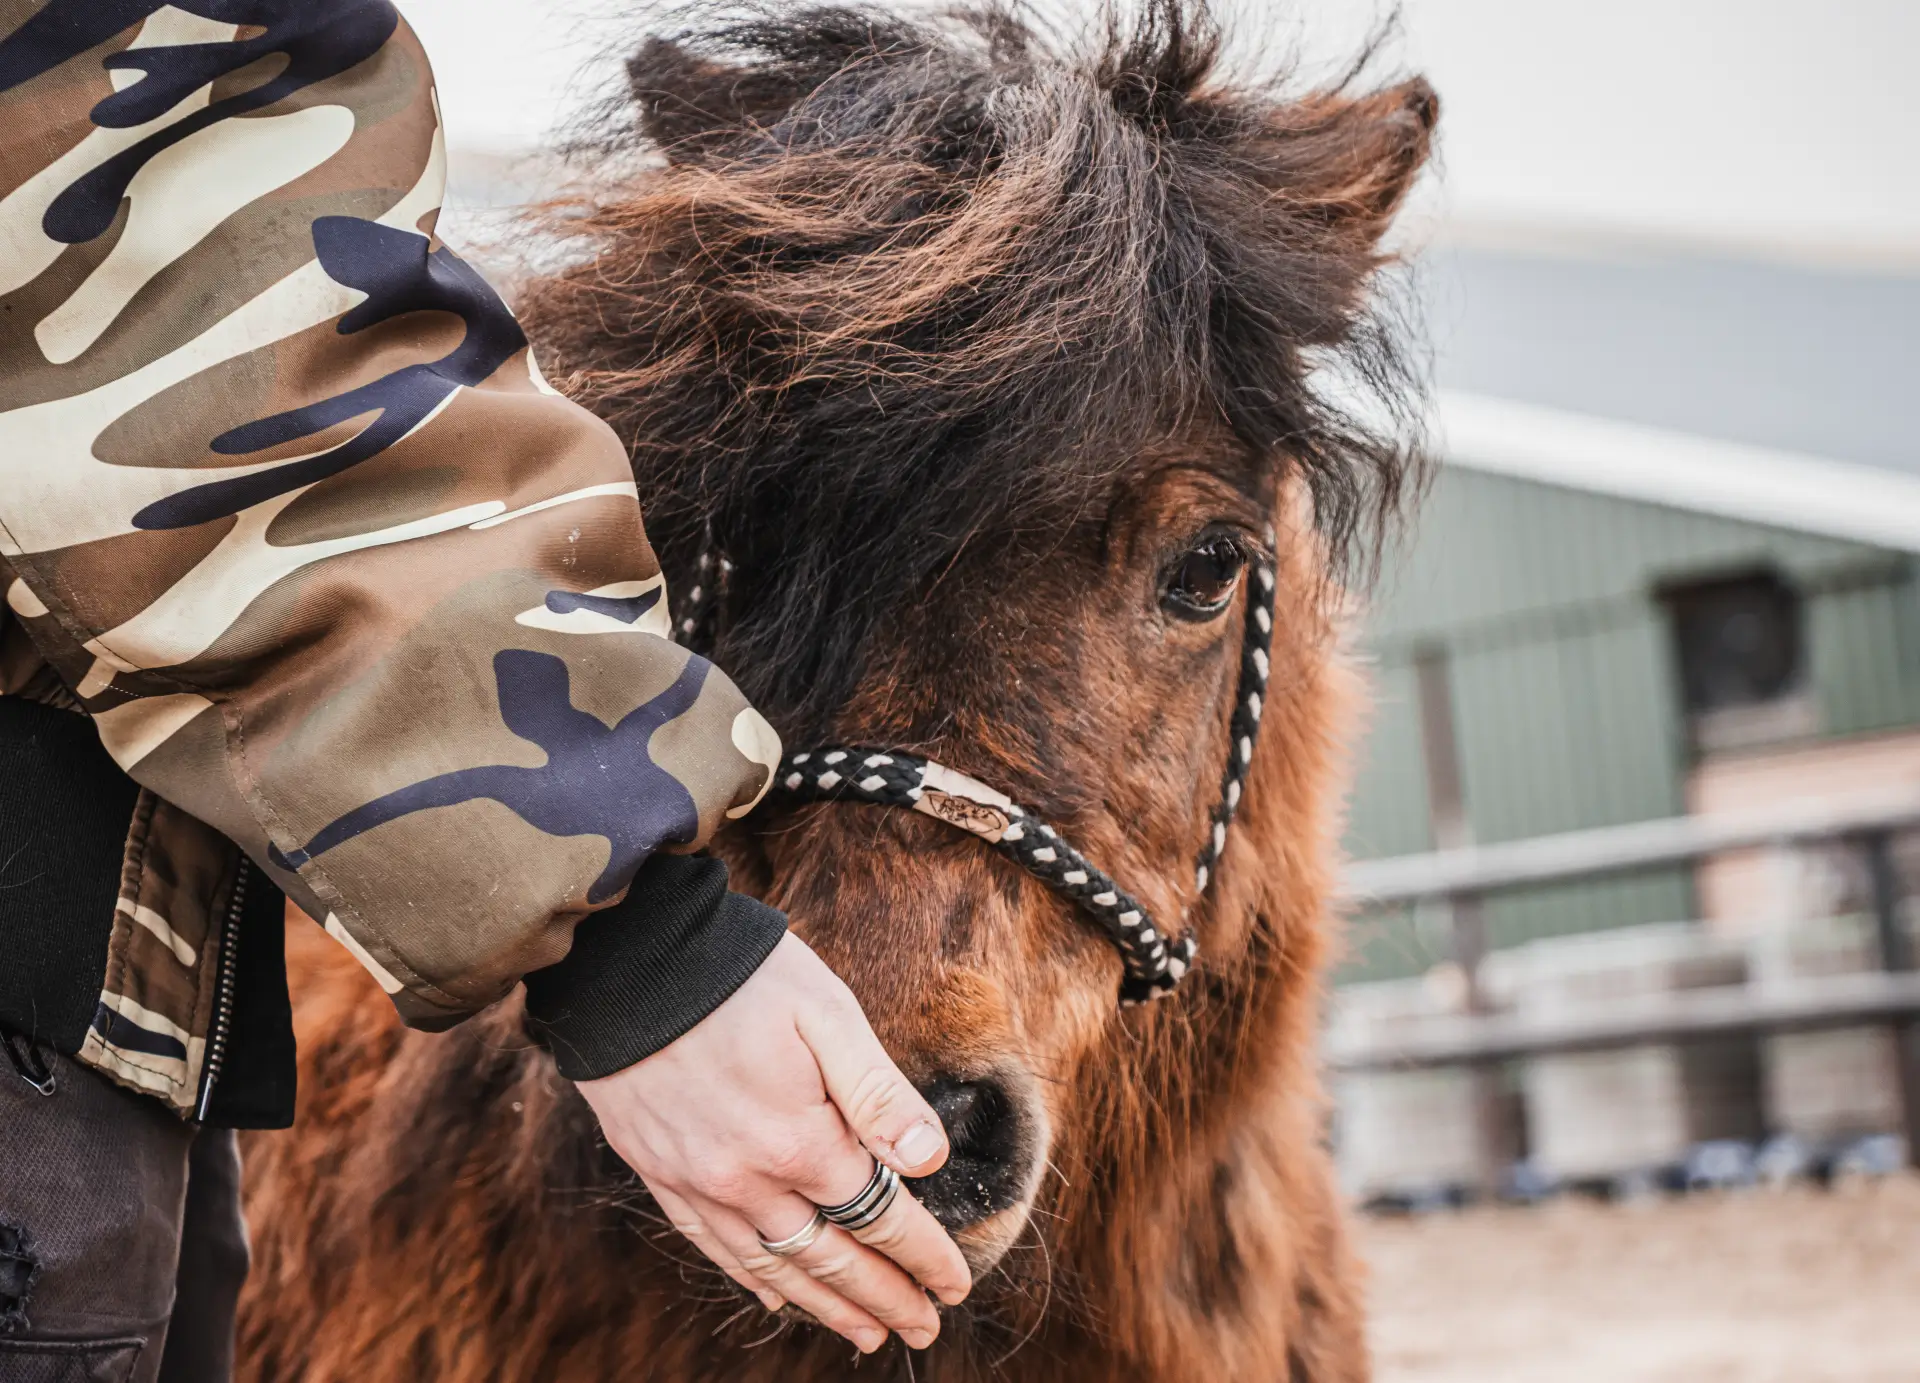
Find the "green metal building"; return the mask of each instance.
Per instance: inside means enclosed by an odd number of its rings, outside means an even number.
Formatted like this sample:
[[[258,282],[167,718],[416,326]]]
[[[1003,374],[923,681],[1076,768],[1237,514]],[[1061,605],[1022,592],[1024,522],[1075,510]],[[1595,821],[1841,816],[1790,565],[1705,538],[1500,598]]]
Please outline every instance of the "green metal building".
[[[1347,844],[1363,860],[1686,813],[1704,765],[1831,742],[1912,751],[1920,720],[1920,279],[1665,257],[1580,258],[1455,250],[1430,268],[1444,462],[1415,530],[1394,554],[1368,609],[1360,642],[1375,682],[1376,703],[1359,755]],[[1700,915],[1691,873],[1676,870],[1498,898],[1487,906],[1488,944]],[[1444,918],[1372,911],[1353,919],[1343,979],[1384,979],[1420,973],[1447,954]]]

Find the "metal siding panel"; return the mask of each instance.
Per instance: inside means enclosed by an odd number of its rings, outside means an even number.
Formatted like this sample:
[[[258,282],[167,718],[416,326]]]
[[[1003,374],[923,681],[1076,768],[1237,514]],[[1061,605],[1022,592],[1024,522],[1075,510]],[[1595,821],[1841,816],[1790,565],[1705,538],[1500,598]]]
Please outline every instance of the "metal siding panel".
[[[1364,858],[1423,852],[1433,848],[1424,765],[1421,751],[1417,694],[1412,667],[1405,662],[1380,662],[1368,669],[1372,701],[1369,724],[1356,752],[1354,785],[1344,842],[1351,857]],[[1352,917],[1345,925],[1337,977],[1341,982],[1401,978],[1421,974],[1440,958],[1429,949],[1436,940],[1430,927],[1417,929],[1411,910],[1395,910]]]
[[[1665,629],[1649,605],[1598,628],[1573,627],[1558,635],[1458,651],[1453,662],[1455,709],[1469,809],[1479,838],[1492,841],[1664,815],[1680,807]]]
[[[1920,599],[1911,570],[1888,582],[1818,594],[1807,603],[1808,676],[1826,734],[1842,735],[1882,730],[1920,722]]]
[[[1390,562],[1367,622],[1367,641],[1378,652],[1382,708],[1362,748],[1348,848],[1363,859],[1428,847],[1426,797],[1409,661],[1415,645],[1441,643],[1452,657],[1453,695],[1468,809],[1479,838],[1491,841],[1672,814],[1683,809],[1684,747],[1669,631],[1651,593],[1660,581],[1770,562],[1816,590],[1833,574],[1886,558],[1869,547],[1447,467],[1437,477],[1417,537]],[[1808,603],[1809,673],[1830,734],[1920,723],[1920,590],[1910,567],[1898,586],[1815,594]],[[1488,938],[1498,947],[1541,935],[1684,918],[1694,909],[1687,871],[1567,886],[1491,902]],[[1342,978],[1384,978],[1418,973],[1446,953],[1440,920],[1400,914],[1356,919]]]
[[[1455,664],[1456,711],[1469,810],[1479,839],[1494,841],[1669,815],[1681,809],[1679,775],[1676,769],[1664,626],[1649,607],[1612,626],[1462,655]],[[1668,871],[1664,877],[1589,883],[1495,899],[1488,906],[1489,939],[1498,947],[1534,937],[1685,917],[1692,905],[1684,874]]]
[[[1572,606],[1639,597],[1664,577],[1770,562],[1801,578],[1873,557],[1871,547],[1456,468],[1441,468],[1415,533],[1393,557],[1368,621],[1370,636],[1379,645],[1442,636],[1531,612],[1549,613]]]
[[[1421,750],[1417,696],[1411,667],[1403,663],[1379,663],[1368,670],[1372,700],[1367,730],[1356,750],[1354,784],[1346,835],[1347,851],[1355,857],[1370,858],[1422,852],[1434,848],[1427,808],[1428,796]]]

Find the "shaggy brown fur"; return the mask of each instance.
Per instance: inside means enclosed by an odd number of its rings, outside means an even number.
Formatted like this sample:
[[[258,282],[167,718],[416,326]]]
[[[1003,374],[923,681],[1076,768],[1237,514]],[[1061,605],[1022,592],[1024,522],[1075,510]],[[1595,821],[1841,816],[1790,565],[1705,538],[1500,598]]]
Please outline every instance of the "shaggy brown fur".
[[[1170,1002],[1121,1014],[1116,956],[1062,901],[962,834],[920,817],[849,805],[761,811],[720,843],[738,884],[778,904],[851,985],[910,1077],[1005,1080],[1046,1163],[1034,1192],[959,1230],[980,1281],[927,1356],[891,1351],[855,1366],[848,1347],[798,1322],[771,1322],[679,1243],[597,1139],[589,1115],[505,1006],[444,1037],[405,1035],[355,965],[308,928],[291,937],[303,1083],[299,1127],[249,1146],[257,1261],[241,1337],[252,1383],[893,1378],[1357,1383],[1367,1376],[1355,1280],[1320,1134],[1323,1110],[1311,1058],[1345,741],[1356,692],[1335,651],[1328,577],[1404,486],[1407,454],[1318,398],[1307,372],[1330,357],[1394,392],[1406,384],[1365,315],[1380,234],[1424,157],[1436,105],[1420,83],[1371,92],[1234,89],[1213,75],[1213,33],[1197,6],[1160,0],[1087,59],[1070,60],[999,8],[942,29],[836,7],[648,44],[633,67],[644,132],[669,155],[664,167],[622,168],[610,195],[571,224],[590,250],[535,289],[528,316],[556,377],[625,434],[672,574],[708,536],[736,562],[716,648],[793,744],[825,737],[916,748],[1037,803],[1156,914],[1197,928],[1202,962]],[[1170,571],[1211,536],[1263,548],[1272,523],[1280,575],[1272,689],[1244,805],[1211,893],[1196,901],[1191,872],[1224,760],[1244,601],[1216,619],[1180,619],[1163,600]]]
[[[630,63],[636,119],[612,122],[589,148],[600,166],[667,158],[566,213],[584,262],[535,286],[524,315],[556,378],[610,421],[630,446],[653,540],[672,570],[685,570],[707,532],[737,565],[726,666],[790,738],[818,738],[849,700],[873,632],[976,546],[991,546],[989,582],[1003,583],[1009,561],[1053,552],[1076,519],[1091,529],[1159,437],[1223,427],[1256,469],[1285,464],[1312,489],[1317,521],[1337,558],[1358,550],[1405,490],[1404,423],[1418,394],[1377,311],[1378,239],[1425,154],[1437,105],[1423,83],[1365,93],[1236,89],[1214,75],[1221,43],[1200,5],[1155,0],[1088,55],[1055,53],[1009,10],[975,6],[970,23],[934,30],[866,9],[786,7],[785,16],[651,39]],[[1364,421],[1309,384],[1312,367],[1331,363],[1368,402]]]

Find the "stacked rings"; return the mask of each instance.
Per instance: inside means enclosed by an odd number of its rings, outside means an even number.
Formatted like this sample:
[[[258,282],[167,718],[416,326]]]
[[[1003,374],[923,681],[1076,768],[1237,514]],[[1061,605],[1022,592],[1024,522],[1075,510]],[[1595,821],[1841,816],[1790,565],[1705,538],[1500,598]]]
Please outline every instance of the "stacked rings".
[[[899,1192],[902,1180],[893,1169],[876,1161],[873,1174],[866,1186],[855,1197],[841,1205],[819,1208],[825,1220],[850,1232],[858,1231],[874,1223],[885,1213]]]

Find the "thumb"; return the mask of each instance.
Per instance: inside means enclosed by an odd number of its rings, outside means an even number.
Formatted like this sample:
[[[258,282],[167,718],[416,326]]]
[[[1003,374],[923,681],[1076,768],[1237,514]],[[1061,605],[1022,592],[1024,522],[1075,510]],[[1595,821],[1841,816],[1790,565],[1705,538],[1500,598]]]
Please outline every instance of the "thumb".
[[[873,1032],[854,996],[836,978],[833,982],[839,993],[822,1003],[806,1006],[798,1018],[799,1033],[815,1055],[828,1095],[861,1143],[877,1158],[905,1176],[927,1176],[946,1162],[950,1150],[946,1133],[935,1111],[898,1069]]]

